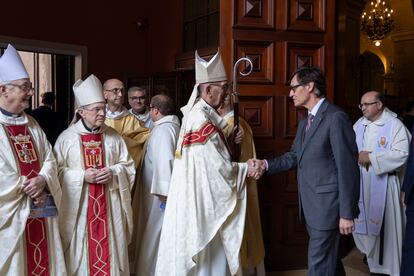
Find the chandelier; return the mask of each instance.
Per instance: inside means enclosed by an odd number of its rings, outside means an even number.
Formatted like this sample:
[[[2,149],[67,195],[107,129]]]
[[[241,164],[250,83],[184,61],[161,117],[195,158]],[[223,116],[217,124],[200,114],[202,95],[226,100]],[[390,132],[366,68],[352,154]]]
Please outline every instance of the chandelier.
[[[380,46],[382,41],[392,30],[394,26],[392,16],[394,11],[388,6],[384,0],[371,1],[369,9],[368,6],[364,12],[363,11],[361,22],[361,30],[367,35],[370,40],[373,40],[376,46]]]

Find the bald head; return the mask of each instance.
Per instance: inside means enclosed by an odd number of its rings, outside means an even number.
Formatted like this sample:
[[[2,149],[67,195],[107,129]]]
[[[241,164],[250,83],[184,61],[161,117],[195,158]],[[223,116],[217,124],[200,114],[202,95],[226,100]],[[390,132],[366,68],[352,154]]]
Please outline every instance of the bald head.
[[[109,79],[103,83],[104,96],[107,101],[108,107],[111,111],[115,111],[119,109],[123,102],[124,85],[123,84],[119,79]]]
[[[117,87],[121,86],[124,87],[124,86],[121,80],[114,78],[113,79],[109,79],[104,82],[103,85],[103,89],[106,90],[110,90],[111,88],[112,87],[117,86]]]
[[[362,97],[362,100],[365,96],[366,98],[375,99],[377,101],[378,101],[382,102],[382,98],[383,98],[381,93],[377,91],[369,91],[365,93]]]
[[[378,119],[382,113],[384,106],[383,101],[383,97],[381,93],[376,91],[369,91],[364,94],[361,99],[360,106],[361,109],[364,117],[370,121],[374,121]]]

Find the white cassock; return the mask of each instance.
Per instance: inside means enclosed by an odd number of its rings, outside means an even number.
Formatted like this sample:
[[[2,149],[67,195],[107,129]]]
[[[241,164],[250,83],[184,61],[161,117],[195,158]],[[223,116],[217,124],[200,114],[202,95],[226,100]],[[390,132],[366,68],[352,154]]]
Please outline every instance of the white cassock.
[[[159,240],[164,216],[164,211],[165,207],[161,208],[161,202],[156,195],[168,196],[168,192],[169,188],[174,160],[175,151],[180,127],[180,122],[177,116],[173,115],[168,115],[159,120],[154,122],[155,125],[147,142],[141,179],[139,183],[140,185],[139,199],[140,203],[137,233],[141,235],[137,238],[136,253],[137,251],[137,264],[135,271],[135,275],[154,275],[158,251]]]
[[[53,155],[52,149],[44,133],[36,121],[31,117],[24,114],[18,118],[7,116],[0,112],[0,149],[0,241],[0,275],[27,275],[25,230],[27,221],[29,216],[31,199],[26,194],[21,191],[21,185],[28,178],[20,175],[20,170],[14,157],[15,155],[11,147],[4,125],[23,125],[27,124],[27,128],[30,132],[41,168],[39,174],[45,178],[46,182],[46,186],[54,198],[55,203],[58,209],[60,204],[62,193],[57,176],[57,170],[56,161]],[[57,217],[50,217],[46,219],[46,227],[49,259],[49,271],[50,275],[66,275],[65,262],[59,233]]]
[[[199,99],[188,114],[186,125],[181,129],[172,176],[160,241],[156,270],[156,275],[172,275],[176,276],[187,275],[225,275],[228,270],[233,275],[241,271],[240,259],[239,255],[244,229],[246,206],[246,191],[244,185],[248,167],[246,163],[232,163],[222,130],[226,125],[226,121],[220,117],[216,111],[203,100]]]
[[[89,134],[80,120],[64,131],[57,140],[54,149],[58,163],[59,177],[63,193],[59,222],[68,273],[72,275],[86,275],[89,270],[88,258],[87,217],[89,184],[84,181],[84,165],[80,135]],[[107,232],[109,238],[110,270],[111,275],[129,275],[128,248],[132,231],[132,224],[131,191],[135,176],[135,164],[129,155],[124,141],[120,135],[112,128],[102,125],[98,133],[102,134],[105,162],[105,166],[110,168],[113,173],[113,182],[105,185],[108,223]]]
[[[380,236],[359,234],[353,233],[354,239],[357,246],[360,251],[367,255],[367,259],[371,273],[378,273],[396,276],[400,275],[400,269],[402,249],[405,226],[405,216],[403,208],[400,202],[400,190],[404,174],[404,168],[409,152],[409,146],[411,135],[402,123],[397,117],[396,114],[385,108],[380,117],[376,121],[372,122],[363,117],[354,125],[354,129],[357,133],[357,125],[361,123],[366,126],[363,138],[363,151],[372,151],[369,155],[371,165],[368,171],[364,168],[361,168],[361,174],[366,216],[369,216],[369,212],[371,188],[371,174],[380,175],[389,173],[386,194],[384,224],[384,248],[383,265],[379,265]],[[375,151],[378,144],[378,133],[385,123],[391,120],[393,120],[393,128],[390,136],[391,140],[390,149],[379,152]]]

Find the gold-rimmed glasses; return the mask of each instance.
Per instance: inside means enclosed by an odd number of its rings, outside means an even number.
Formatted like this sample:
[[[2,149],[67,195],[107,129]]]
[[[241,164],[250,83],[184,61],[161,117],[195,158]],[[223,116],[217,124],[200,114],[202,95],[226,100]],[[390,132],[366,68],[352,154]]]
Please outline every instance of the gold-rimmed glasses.
[[[11,83],[7,83],[4,85],[14,86],[12,87],[17,87],[23,91],[26,92],[34,91],[34,89],[32,85],[32,83],[25,83],[20,85],[18,84]]]
[[[118,94],[122,94],[124,92],[124,88],[122,87],[115,87],[117,88],[107,89],[105,91],[113,92],[111,93]]]
[[[224,84],[210,83],[210,85],[220,87],[222,88],[225,93],[229,88],[229,84],[227,83]]]
[[[377,101],[373,102],[365,103],[361,103],[358,105],[359,109],[362,109],[363,107],[367,107],[375,104],[379,102]]]

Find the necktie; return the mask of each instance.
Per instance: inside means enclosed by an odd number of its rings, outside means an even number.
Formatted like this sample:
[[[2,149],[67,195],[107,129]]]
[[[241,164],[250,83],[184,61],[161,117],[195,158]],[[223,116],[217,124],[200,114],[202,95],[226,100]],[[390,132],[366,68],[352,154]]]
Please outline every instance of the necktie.
[[[305,128],[305,133],[308,131],[313,121],[314,117],[314,115],[310,114],[309,114],[307,118],[307,124]]]

